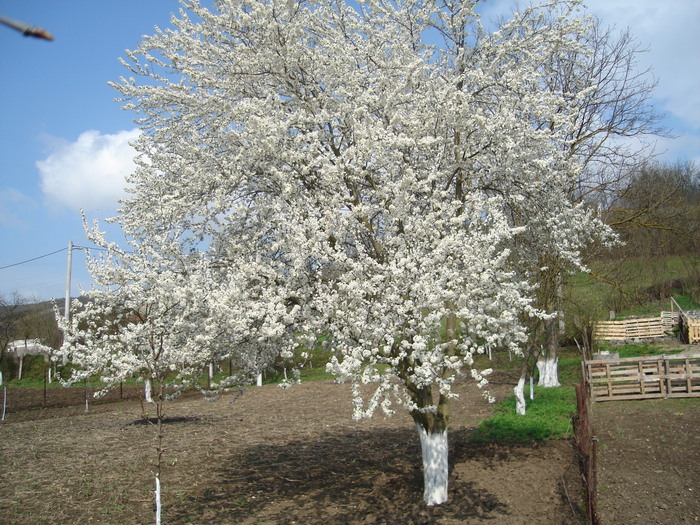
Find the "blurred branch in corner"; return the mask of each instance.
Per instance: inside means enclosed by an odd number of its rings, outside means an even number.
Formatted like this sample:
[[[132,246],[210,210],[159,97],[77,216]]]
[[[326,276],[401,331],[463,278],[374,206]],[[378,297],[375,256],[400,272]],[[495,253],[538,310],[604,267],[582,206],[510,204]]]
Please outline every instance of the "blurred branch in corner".
[[[35,26],[31,26],[27,24],[0,16],[0,24],[2,24],[20,31],[24,36],[30,36],[51,41],[55,39],[52,34],[46,30]]]

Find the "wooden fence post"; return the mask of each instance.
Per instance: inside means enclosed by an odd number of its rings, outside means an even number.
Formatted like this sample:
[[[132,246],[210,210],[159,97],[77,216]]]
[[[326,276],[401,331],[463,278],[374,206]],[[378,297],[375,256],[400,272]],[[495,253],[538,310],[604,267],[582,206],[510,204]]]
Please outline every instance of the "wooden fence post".
[[[577,412],[573,417],[574,436],[580,471],[583,478],[587,504],[588,524],[593,525],[599,525],[600,523],[597,511],[596,448],[596,442],[590,422],[588,411],[589,400],[584,382],[576,384]]]

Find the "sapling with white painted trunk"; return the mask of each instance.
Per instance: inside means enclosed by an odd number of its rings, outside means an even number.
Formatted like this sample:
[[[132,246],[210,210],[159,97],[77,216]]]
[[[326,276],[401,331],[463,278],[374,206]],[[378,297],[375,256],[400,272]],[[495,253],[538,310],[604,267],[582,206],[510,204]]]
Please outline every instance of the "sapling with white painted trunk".
[[[172,21],[174,29],[150,36],[123,62],[132,75],[115,83],[128,109],[138,112],[143,133],[134,145],[140,153],[139,168],[129,179],[134,187],[118,219],[123,228],[146,240],[171,232],[218,269],[211,293],[222,312],[230,308],[236,315],[216,316],[234,332],[267,347],[288,340],[284,353],[323,334],[332,357],[328,369],[353,383],[354,417],[371,417],[378,408],[390,414],[395,403],[411,412],[423,450],[426,504],[439,505],[448,499],[447,443],[453,382],[470,374],[482,388],[488,372],[472,369],[474,355],[494,346],[517,353],[526,339],[525,319],[543,314],[531,306],[535,292],[530,270],[541,250],[520,248],[536,238],[546,249],[574,262],[588,230],[604,228],[584,207],[572,205],[565,192],[579,172],[576,160],[563,153],[575,101],[542,87],[548,72],[539,57],[573,53],[583,46],[575,37],[585,31],[586,20],[572,15],[579,2],[553,1],[517,14],[497,31],[486,33],[474,12],[475,2],[393,2],[378,0],[348,4],[339,0],[228,0],[215,2],[212,10],[193,0]],[[532,23],[550,11],[560,14],[549,25]]]
[[[58,354],[73,366],[71,376],[63,380],[67,386],[97,375],[106,386],[95,395],[101,395],[132,377],[144,382],[143,418],[154,427],[156,438],[156,458],[152,472],[156,482],[156,524],[160,519],[160,505],[164,427],[166,416],[166,401],[176,396],[186,388],[196,388],[204,366],[215,361],[237,359],[236,378],[229,378],[229,383],[245,381],[251,370],[245,368],[244,363],[252,359],[240,358],[237,350],[247,347],[234,345],[235,334],[229,325],[223,330],[217,316],[219,305],[212,306],[209,284],[216,281],[211,276],[210,262],[195,254],[177,253],[177,243],[160,243],[158,252],[145,243],[133,242],[129,252],[107,242],[96,226],[86,231],[92,242],[105,250],[96,257],[88,256],[88,267],[96,284],[93,289],[83,292],[83,300],[74,302],[69,322],[57,309],[56,317],[65,339]]]

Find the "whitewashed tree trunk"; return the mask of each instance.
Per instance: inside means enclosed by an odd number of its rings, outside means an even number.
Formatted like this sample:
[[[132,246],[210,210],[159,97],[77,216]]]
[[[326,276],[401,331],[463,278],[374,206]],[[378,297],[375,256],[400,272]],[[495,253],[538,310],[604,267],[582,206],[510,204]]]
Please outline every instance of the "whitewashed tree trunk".
[[[558,357],[555,355],[548,355],[540,358],[537,362],[537,367],[539,371],[539,377],[538,386],[549,387],[556,387],[560,386],[558,379]]]
[[[21,355],[19,357],[19,365],[18,376],[18,380],[20,380],[22,379],[23,367],[23,363],[24,357],[25,356]]]
[[[155,493],[154,497],[155,501],[155,525],[161,525],[161,491],[159,475],[157,473],[155,476]]]
[[[560,386],[558,379],[558,350],[559,326],[556,319],[550,319],[544,321],[546,337],[542,355],[538,358],[537,365],[539,372],[539,377],[538,386],[542,386],[547,388]]]
[[[524,395],[525,376],[521,375],[516,387],[514,388],[514,392],[516,399],[516,413],[519,415],[526,415],[526,403]]]
[[[447,501],[448,495],[448,443],[447,430],[436,432],[430,432],[423,428],[421,424],[416,424],[420,438],[423,462],[424,482],[424,501],[429,506],[438,505]]]
[[[147,378],[145,382],[144,392],[145,396],[145,400],[149,403],[153,403],[152,392],[152,388],[150,379]]]
[[[258,387],[261,387],[263,384],[263,377],[262,373],[260,373],[257,375],[257,379],[256,383]]]

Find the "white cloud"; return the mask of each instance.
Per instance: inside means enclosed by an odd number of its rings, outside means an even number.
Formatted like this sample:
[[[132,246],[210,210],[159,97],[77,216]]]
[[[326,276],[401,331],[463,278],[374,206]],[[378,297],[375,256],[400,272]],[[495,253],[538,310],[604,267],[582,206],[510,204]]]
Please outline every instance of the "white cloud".
[[[648,48],[648,52],[642,59],[644,65],[652,67],[655,75],[660,81],[655,95],[664,100],[665,109],[686,120],[693,128],[700,129],[700,93],[696,87],[700,78],[700,33],[697,28],[700,17],[700,3],[696,0],[676,0],[672,2],[616,0],[588,0],[588,4],[592,12],[608,23],[613,23],[620,28],[628,27],[637,38],[641,46]]]
[[[128,144],[139,136],[139,129],[124,131],[113,134],[102,134],[98,131],[92,130],[82,133],[75,142],[53,141],[52,152],[47,158],[36,163],[41,175],[41,187],[49,202],[65,206],[75,210],[82,208],[87,211],[94,211],[98,209],[115,209],[118,199],[124,195],[125,177],[134,170],[133,160],[136,151]]]
[[[673,127],[672,132],[679,137],[673,140],[660,139],[657,151],[665,151],[661,158],[671,162],[675,160],[698,160],[700,156],[700,91],[697,86],[700,81],[700,32],[697,27],[700,16],[700,3],[696,0],[675,0],[671,2],[659,2],[655,0],[587,0],[586,3],[592,13],[608,24],[613,25],[620,29],[628,29],[635,36],[640,47],[649,51],[640,56],[640,69],[650,68],[658,83],[654,95],[656,108],[671,117],[665,122]]]
[[[700,168],[700,135],[687,133],[678,137],[670,138],[658,138],[656,150],[660,155],[659,160],[672,164],[679,162],[691,162]]]
[[[676,0],[665,2],[654,0],[583,0],[588,12],[599,18],[607,26],[612,26],[620,30],[629,29],[639,47],[648,51],[638,56],[640,71],[651,68],[653,76],[658,82],[652,101],[657,111],[668,114],[664,124],[672,127],[673,134],[678,136],[676,140],[659,139],[658,152],[667,151],[661,156],[666,161],[683,160],[698,160],[700,156],[700,83],[700,32],[698,25],[700,18],[700,0]],[[537,4],[539,0],[488,1],[480,5],[486,19],[507,15],[515,5]]]

